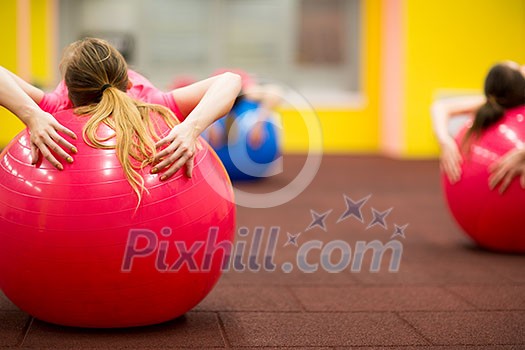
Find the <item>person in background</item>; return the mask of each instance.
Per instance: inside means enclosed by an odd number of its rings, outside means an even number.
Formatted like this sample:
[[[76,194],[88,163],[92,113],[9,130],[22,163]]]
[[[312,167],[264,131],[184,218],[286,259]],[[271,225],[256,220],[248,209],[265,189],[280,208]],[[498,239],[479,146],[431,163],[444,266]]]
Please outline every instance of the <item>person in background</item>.
[[[228,137],[235,137],[235,135],[230,135],[231,129],[236,117],[236,107],[240,105],[244,100],[257,103],[257,121],[252,129],[248,132],[248,143],[253,148],[259,148],[266,138],[264,124],[266,120],[271,117],[273,111],[278,107],[281,102],[283,91],[281,87],[275,84],[263,84],[259,82],[246,71],[239,69],[220,69],[214,72],[213,76],[221,75],[228,70],[240,76],[242,81],[241,90],[231,110],[225,117],[225,127],[222,127],[216,123],[211,125],[207,131],[208,139],[211,145],[216,148],[220,147],[228,142]]]
[[[432,105],[433,127],[441,148],[440,165],[442,170],[452,183],[459,181],[461,174],[461,153],[454,139],[448,132],[448,123],[451,118],[458,116],[468,116],[473,118],[473,124],[466,136],[466,141],[477,136],[485,129],[499,120],[505,113],[507,109],[525,104],[525,67],[511,61],[506,61],[492,67],[485,80],[484,96],[467,97],[462,99],[446,100],[437,101]],[[514,177],[521,176],[521,184],[525,189],[525,151],[518,149],[511,151],[490,167],[491,174],[489,185],[493,190],[500,183],[500,192],[504,191]]]

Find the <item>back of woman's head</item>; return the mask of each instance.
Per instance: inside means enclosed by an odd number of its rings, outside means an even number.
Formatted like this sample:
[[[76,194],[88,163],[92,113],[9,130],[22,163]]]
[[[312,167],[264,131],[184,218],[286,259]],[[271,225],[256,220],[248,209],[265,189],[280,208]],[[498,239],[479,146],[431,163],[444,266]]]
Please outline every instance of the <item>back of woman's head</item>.
[[[104,40],[92,38],[86,38],[70,45],[65,51],[61,64],[61,68],[64,75],[64,79],[69,91],[69,97],[75,107],[84,106],[94,103],[100,102],[104,89],[110,86],[126,93],[128,82],[127,64],[121,54],[112,46]]]
[[[121,54],[107,42],[101,39],[87,38],[71,44],[65,51],[61,64],[61,68],[76,114],[89,117],[84,127],[83,136],[86,143],[92,147],[106,149],[116,149],[116,153],[131,186],[137,195],[140,202],[144,188],[144,180],[138,170],[150,164],[156,153],[155,142],[160,139],[150,118],[150,114],[154,113],[161,117],[168,126],[172,127],[177,123],[177,119],[170,110],[162,106],[145,103],[130,98],[126,93],[128,85],[128,76],[127,65]],[[114,136],[117,142],[112,142],[106,137],[100,137],[97,132],[101,124],[105,124],[115,131]]]
[[[489,71],[485,79],[484,92],[487,101],[477,110],[473,124],[466,136],[465,141],[474,136],[479,136],[482,131],[499,121],[504,115],[507,109],[516,107],[525,104],[525,78],[518,65],[512,62],[495,64]]]

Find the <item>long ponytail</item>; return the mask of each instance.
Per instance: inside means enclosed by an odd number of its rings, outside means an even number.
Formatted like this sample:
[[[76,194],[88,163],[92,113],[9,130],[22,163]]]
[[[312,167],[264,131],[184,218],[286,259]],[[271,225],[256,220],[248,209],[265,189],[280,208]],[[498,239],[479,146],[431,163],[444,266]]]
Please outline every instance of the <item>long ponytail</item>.
[[[472,139],[479,137],[484,130],[498,122],[504,116],[507,109],[519,106],[525,104],[525,78],[519,70],[512,67],[511,62],[498,64],[492,67],[486,77],[484,87],[485,96],[487,100],[477,111],[471,128],[467,132],[463,142],[463,146],[467,146]]]
[[[86,115],[90,116],[83,129],[83,137],[85,142],[92,147],[103,149],[116,149],[117,156],[123,168],[125,176],[136,194],[140,203],[144,189],[144,179],[137,171],[151,164],[156,154],[155,142],[160,139],[150,118],[150,113],[157,113],[171,129],[177,123],[177,119],[170,110],[162,106],[143,103],[134,100],[118,89],[109,86],[103,93],[99,103],[76,108],[75,113],[81,115]],[[116,132],[112,137],[100,137],[97,132],[102,123]],[[108,142],[113,137],[117,140],[114,144]]]
[[[473,137],[478,138],[483,130],[498,122],[505,114],[505,108],[500,105],[493,96],[489,96],[488,100],[476,111],[475,117],[472,125],[469,129],[466,134],[465,139],[468,140]]]
[[[86,123],[83,130],[83,137],[85,142],[92,147],[104,149],[115,149],[125,175],[140,203],[144,189],[144,180],[138,171],[151,164],[156,154],[155,144],[160,138],[151,117],[152,113],[160,116],[164,123],[171,128],[179,122],[174,114],[167,108],[163,106],[139,102],[126,95],[126,90],[129,84],[126,62],[120,53],[106,41],[92,38],[88,38],[74,43],[66,49],[61,65],[71,101],[75,107],[75,113],[89,118]],[[114,134],[107,137],[100,136],[98,130],[102,123],[114,130]],[[116,142],[108,142],[114,138]]]

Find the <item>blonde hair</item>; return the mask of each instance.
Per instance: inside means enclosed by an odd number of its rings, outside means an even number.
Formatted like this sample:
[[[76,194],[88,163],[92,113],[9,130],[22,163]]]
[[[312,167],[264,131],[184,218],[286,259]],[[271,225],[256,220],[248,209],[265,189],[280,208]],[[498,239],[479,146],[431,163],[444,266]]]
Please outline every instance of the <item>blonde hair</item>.
[[[155,142],[160,139],[150,114],[155,112],[171,128],[179,122],[169,109],[163,106],[145,103],[133,99],[126,94],[129,81],[126,62],[120,53],[106,41],[100,39],[86,38],[72,44],[66,49],[61,64],[70,99],[74,105],[76,114],[89,117],[83,129],[83,137],[85,142],[92,147],[103,149],[116,149],[116,154],[123,168],[124,173],[133,190],[136,194],[140,205],[144,188],[144,180],[138,171],[146,166],[151,165],[156,153]],[[105,124],[116,133],[108,137],[102,137],[98,135],[98,130],[101,124]],[[112,138],[117,139],[114,144],[107,143]]]

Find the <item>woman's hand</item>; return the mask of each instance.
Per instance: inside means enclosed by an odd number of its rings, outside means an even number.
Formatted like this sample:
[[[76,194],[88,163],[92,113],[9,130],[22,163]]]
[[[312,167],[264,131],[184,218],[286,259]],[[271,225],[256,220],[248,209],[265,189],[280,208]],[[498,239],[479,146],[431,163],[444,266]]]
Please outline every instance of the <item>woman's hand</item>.
[[[488,168],[491,173],[489,180],[489,187],[493,190],[500,183],[499,192],[502,193],[507,189],[514,177],[520,176],[520,181],[521,187],[525,189],[525,149],[515,149],[504,155],[501,159],[494,163]]]
[[[167,146],[155,157],[154,161],[161,161],[151,169],[153,174],[166,169],[160,180],[166,180],[178,171],[182,166],[186,165],[186,175],[191,178],[194,164],[194,156],[201,143],[197,139],[201,132],[215,121],[229,112],[240,90],[241,82],[240,76],[228,72],[219,76],[213,77],[180,89],[176,89],[171,93],[177,102],[182,113],[187,118],[180,124],[176,125],[168,135],[156,144],[157,148]]]
[[[458,146],[453,138],[450,137],[445,139],[441,144],[440,166],[442,170],[446,175],[451,183],[455,183],[460,180],[461,174],[461,168],[462,158]]]
[[[60,132],[74,139],[78,139],[75,133],[62,125],[50,114],[41,110],[37,110],[31,117],[27,119],[27,126],[30,132],[32,165],[38,162],[41,153],[53,166],[60,170],[63,170],[63,166],[55,157],[51,151],[67,161],[68,163],[72,163],[73,159],[62,147],[66,148],[73,154],[77,153],[77,149],[69,142],[65,138],[57,133]]]
[[[156,143],[157,148],[167,146],[155,156],[154,162],[160,162],[152,168],[151,173],[155,174],[166,169],[159,180],[163,181],[166,180],[178,171],[182,166],[186,165],[186,175],[191,179],[194,163],[194,158],[196,151],[199,147],[197,138],[200,133],[192,124],[185,121],[175,126],[167,136]]]
[[[28,128],[30,133],[32,163],[35,164],[39,161],[40,153],[57,169],[62,170],[63,166],[55,157],[51,151],[62,158],[71,163],[73,159],[62,147],[66,148],[72,153],[77,153],[76,148],[57,132],[65,134],[76,140],[76,135],[70,130],[59,124],[52,115],[41,110],[37,104],[42,99],[44,95],[43,91],[27,83],[3,67],[0,67],[0,105],[6,108],[19,118]]]

